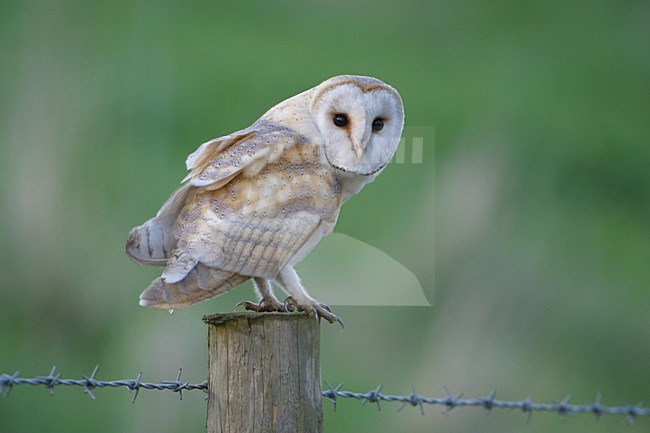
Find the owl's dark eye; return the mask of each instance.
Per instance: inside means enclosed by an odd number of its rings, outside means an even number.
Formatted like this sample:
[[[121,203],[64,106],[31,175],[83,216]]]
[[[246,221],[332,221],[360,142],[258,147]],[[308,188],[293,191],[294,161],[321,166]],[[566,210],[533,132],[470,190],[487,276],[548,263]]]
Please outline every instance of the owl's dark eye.
[[[372,127],[373,131],[379,131],[384,128],[384,123],[383,119],[379,118],[375,118],[372,124]]]
[[[335,114],[333,118],[333,123],[338,127],[344,127],[348,125],[348,119],[346,115],[342,114],[338,113],[340,114]]]

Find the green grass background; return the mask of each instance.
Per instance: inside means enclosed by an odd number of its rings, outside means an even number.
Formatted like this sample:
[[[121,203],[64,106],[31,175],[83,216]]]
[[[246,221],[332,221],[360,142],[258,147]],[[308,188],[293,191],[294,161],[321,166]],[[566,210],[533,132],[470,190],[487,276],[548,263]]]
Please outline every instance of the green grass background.
[[[101,363],[99,378],[132,378],[142,369],[145,380],[172,379],[181,366],[187,380],[200,382],[207,375],[206,333],[201,314],[231,310],[236,302],[253,296],[248,285],[215,300],[172,314],[138,308],[137,295],[159,271],[136,266],[122,252],[128,230],[153,215],[185,174],[183,160],[203,141],[247,126],[272,105],[339,73],[375,75],[397,88],[404,99],[407,126],[434,126],[436,138],[426,137],[423,164],[391,164],[379,178],[344,207],[336,230],[375,246],[408,267],[418,277],[433,307],[403,308],[340,307],[336,310],[346,321],[345,333],[330,325],[322,328],[322,377],[356,391],[367,391],[382,382],[387,393],[409,393],[413,384],[425,395],[442,395],[444,384],[470,397],[485,395],[494,387],[502,399],[560,400],[570,392],[576,402],[592,401],[601,390],[608,405],[650,400],[650,141],[650,8],[647,2],[310,1],[226,2],[190,1],[1,1],[0,15],[0,371],[42,376],[55,363],[66,377],[77,377]],[[187,393],[183,401],[168,393],[143,392],[134,406],[125,390],[98,390],[95,402],[78,389],[58,389],[53,399],[46,390],[21,387],[0,403],[0,432],[203,432],[206,408],[203,393]],[[562,417],[537,413],[529,425],[524,414],[460,408],[443,417],[438,406],[423,416],[415,409],[385,404],[381,413],[356,401],[340,401],[336,413],[325,403],[325,432],[648,432],[649,419],[631,428],[619,418]]]

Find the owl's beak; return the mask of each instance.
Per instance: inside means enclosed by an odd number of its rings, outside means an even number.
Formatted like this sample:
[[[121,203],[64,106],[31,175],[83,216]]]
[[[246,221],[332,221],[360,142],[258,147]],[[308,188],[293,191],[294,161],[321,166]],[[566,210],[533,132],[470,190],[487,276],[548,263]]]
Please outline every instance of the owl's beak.
[[[365,149],[363,145],[357,139],[353,138],[352,139],[352,149],[356,156],[357,160],[357,162],[360,162],[363,157],[364,151]]]

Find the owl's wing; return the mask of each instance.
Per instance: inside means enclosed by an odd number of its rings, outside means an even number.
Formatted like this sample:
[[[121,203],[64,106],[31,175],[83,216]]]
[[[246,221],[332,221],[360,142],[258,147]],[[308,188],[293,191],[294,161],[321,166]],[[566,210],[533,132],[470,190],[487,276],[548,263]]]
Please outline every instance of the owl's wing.
[[[153,266],[166,266],[170,260],[179,262],[170,257],[176,246],[178,238],[174,233],[173,227],[183,207],[192,200],[195,193],[202,189],[215,190],[228,183],[242,171],[246,175],[253,175],[267,163],[275,159],[288,147],[301,140],[288,128],[274,126],[258,121],[250,127],[226,136],[211,140],[203,144],[186,159],[187,168],[192,171],[183,181],[191,180],[176,191],[163,206],[155,217],[132,230],[126,243],[126,252],[135,261],[141,264]]]
[[[316,212],[300,211],[286,216],[246,220],[232,219],[211,224],[205,221],[201,223],[192,237],[201,241],[199,243],[189,242],[188,247],[174,263],[170,263],[163,274],[164,280],[173,282],[187,273],[197,264],[202,264],[212,268],[228,271],[242,275],[261,277],[269,279],[274,278],[294,257],[313,235],[313,246],[320,240],[319,229],[321,218]]]
[[[189,182],[199,189],[180,214],[176,223],[176,235],[179,240],[177,248],[170,258],[163,276],[167,283],[180,282],[199,263],[209,267],[248,276],[272,278],[298,254],[305,245],[315,245],[325,229],[335,221],[340,207],[340,187],[330,167],[323,166],[317,161],[318,146],[290,129],[274,126],[262,126],[261,128],[246,132],[232,144],[206,144],[188,159],[188,164],[192,169]],[[322,222],[331,223],[321,227]],[[228,188],[220,188],[227,183]]]
[[[220,188],[240,173],[248,177],[255,175],[267,164],[278,159],[285,149],[305,140],[302,136],[287,128],[258,121],[250,127],[232,134],[214,139],[203,144],[187,158],[186,163],[187,168],[190,172],[183,181],[190,181],[191,185],[212,190]]]

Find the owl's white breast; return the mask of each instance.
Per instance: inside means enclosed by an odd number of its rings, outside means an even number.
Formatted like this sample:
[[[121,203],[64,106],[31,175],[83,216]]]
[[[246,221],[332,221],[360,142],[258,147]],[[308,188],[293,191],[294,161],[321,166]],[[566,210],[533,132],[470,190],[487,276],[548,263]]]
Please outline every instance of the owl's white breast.
[[[340,172],[337,177],[342,186],[342,202],[346,201],[350,198],[355,195],[366,185],[374,181],[377,176],[380,172],[367,176],[352,173]]]

